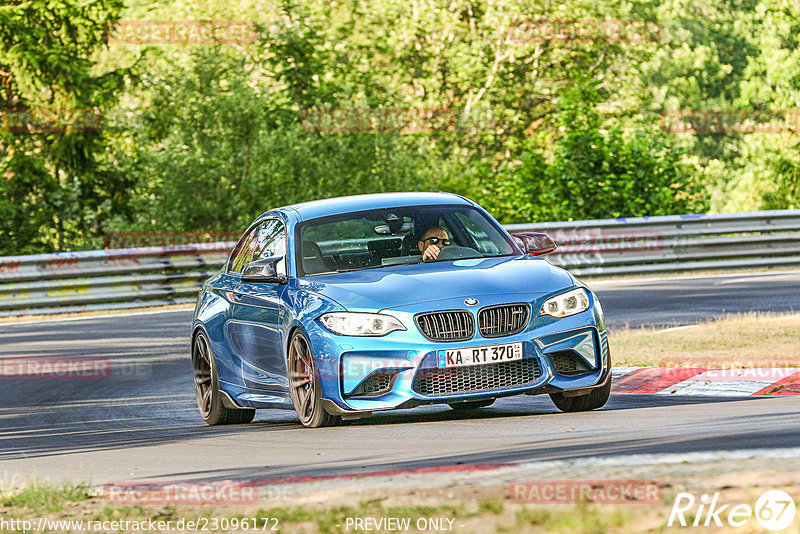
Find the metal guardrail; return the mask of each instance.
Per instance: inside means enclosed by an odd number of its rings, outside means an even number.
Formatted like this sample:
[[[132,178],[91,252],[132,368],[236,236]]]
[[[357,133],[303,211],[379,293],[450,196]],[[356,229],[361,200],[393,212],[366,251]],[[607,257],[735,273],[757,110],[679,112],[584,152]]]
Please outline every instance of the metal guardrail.
[[[719,269],[761,268],[800,265],[800,210],[775,210],[728,214],[663,216],[511,225],[505,226],[509,232],[530,231],[545,232],[555,239],[559,249],[546,257],[551,263],[565,268],[578,276],[612,276],[695,271]]]
[[[211,276],[224,262],[234,242],[105,250],[4,257],[0,257],[0,316],[60,313],[190,303],[196,300],[198,290],[203,280]]]
[[[550,233],[560,248],[546,257],[550,262],[568,269],[577,276],[609,276],[698,271],[713,269],[765,268],[800,265],[800,210],[777,210],[734,214],[686,215],[507,225],[509,232],[536,231]],[[73,312],[99,309],[108,310],[194,302],[201,283],[222,265],[234,242],[186,245],[0,257],[0,316]]]

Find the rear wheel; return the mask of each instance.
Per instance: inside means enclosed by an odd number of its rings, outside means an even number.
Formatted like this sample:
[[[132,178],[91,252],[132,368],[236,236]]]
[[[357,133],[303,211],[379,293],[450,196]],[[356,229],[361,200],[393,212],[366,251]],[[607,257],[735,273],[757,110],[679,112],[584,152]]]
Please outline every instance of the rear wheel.
[[[581,396],[568,397],[561,393],[552,393],[550,396],[553,402],[558,409],[564,412],[577,412],[594,410],[605,405],[609,397],[611,388],[611,380],[609,379],[605,385],[598,388],[594,389],[589,393]]]
[[[490,406],[497,400],[495,398],[482,400],[458,403],[450,403],[449,405],[452,409],[457,410],[468,410],[477,409]]]
[[[194,380],[197,403],[200,413],[207,424],[212,425],[249,423],[254,419],[256,409],[231,409],[224,406],[219,388],[219,379],[210,346],[203,332],[199,332],[195,337],[192,348],[192,356],[194,372]]]
[[[302,333],[298,332],[293,336],[289,346],[288,365],[290,384],[290,394],[296,412],[300,421],[304,426],[312,428],[335,425],[341,423],[341,417],[330,415],[322,406],[322,395],[319,374],[314,364],[314,360],[310,345]]]

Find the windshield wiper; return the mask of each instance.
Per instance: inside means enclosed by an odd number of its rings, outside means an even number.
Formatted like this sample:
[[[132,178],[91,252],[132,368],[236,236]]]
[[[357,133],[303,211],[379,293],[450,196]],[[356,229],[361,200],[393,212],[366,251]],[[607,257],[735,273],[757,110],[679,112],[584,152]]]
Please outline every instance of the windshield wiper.
[[[335,272],[339,273],[344,272],[351,272],[364,270],[375,269],[375,268],[388,267],[384,265],[374,265],[376,266],[371,266],[355,268],[345,269],[337,269]]]

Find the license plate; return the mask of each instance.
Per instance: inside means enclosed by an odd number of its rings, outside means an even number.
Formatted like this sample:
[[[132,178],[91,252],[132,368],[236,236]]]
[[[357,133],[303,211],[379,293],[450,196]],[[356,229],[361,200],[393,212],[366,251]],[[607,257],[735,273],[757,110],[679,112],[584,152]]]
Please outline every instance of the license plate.
[[[457,367],[497,363],[523,359],[522,342],[511,343],[452,349],[442,349],[437,351],[437,367],[441,368],[448,367]]]

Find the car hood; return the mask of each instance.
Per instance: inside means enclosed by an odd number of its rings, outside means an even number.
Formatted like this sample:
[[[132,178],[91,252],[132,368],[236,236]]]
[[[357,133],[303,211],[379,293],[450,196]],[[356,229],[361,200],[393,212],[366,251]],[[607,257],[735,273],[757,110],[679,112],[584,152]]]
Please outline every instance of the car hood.
[[[298,287],[316,292],[328,297],[349,310],[374,311],[403,306],[414,303],[427,302],[458,297],[475,297],[492,294],[522,294],[541,295],[572,287],[574,282],[571,276],[563,269],[553,266],[541,258],[525,256],[471,259],[392,266],[349,272],[304,277],[298,281]]]

